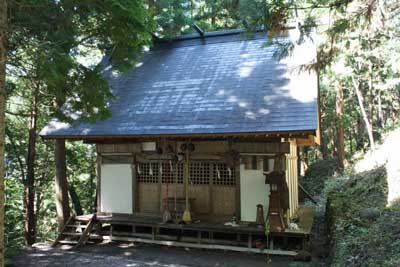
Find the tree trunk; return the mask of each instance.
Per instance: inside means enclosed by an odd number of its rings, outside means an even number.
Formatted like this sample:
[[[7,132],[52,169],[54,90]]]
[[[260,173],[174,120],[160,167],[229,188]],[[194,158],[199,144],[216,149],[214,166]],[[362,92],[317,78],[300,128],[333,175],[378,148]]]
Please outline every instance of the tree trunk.
[[[350,155],[353,155],[353,138],[355,135],[355,131],[354,129],[350,129],[349,132],[349,137],[350,147],[349,145],[350,151]]]
[[[373,72],[374,68],[373,63],[371,58],[369,58],[368,67],[368,98],[367,96],[368,101],[369,119],[369,123],[371,126],[371,130],[373,126],[374,112],[374,97],[375,99],[374,90]],[[370,53],[372,51],[371,40],[370,33],[371,35],[371,29],[369,26],[368,33],[368,48]]]
[[[365,126],[363,122],[361,117],[359,116],[357,119],[357,124],[355,130],[355,138],[354,136],[356,143],[356,151],[359,151],[363,149],[364,139]]]
[[[326,134],[322,134],[321,139],[321,143],[320,148],[322,156],[323,159],[327,159],[329,157],[328,148],[328,138],[324,135]],[[326,133],[325,131],[324,133]]]
[[[5,250],[4,243],[4,202],[5,198],[4,189],[4,164],[5,160],[4,156],[5,136],[5,119],[6,97],[5,83],[6,47],[7,18],[7,2],[4,0],[0,0],[0,267],[4,267],[4,254]]]
[[[375,145],[374,141],[373,132],[372,126],[369,119],[364,107],[363,98],[361,91],[359,87],[360,85],[359,83],[355,81],[354,77],[352,78],[353,86],[354,88],[356,93],[361,113],[365,126],[367,130],[369,140],[370,144],[371,150],[375,150]]]
[[[66,171],[66,164],[65,143],[65,139],[57,139],[55,142],[55,162],[56,166],[55,185],[55,195],[56,193],[55,200],[56,204],[57,216],[59,224],[59,231],[61,228],[70,216],[70,212],[68,192],[68,185]]]
[[[338,159],[338,164],[339,170],[343,171],[344,169],[345,154],[344,145],[344,135],[343,116],[344,112],[343,111],[343,89],[341,85],[337,85],[336,100],[336,112],[337,120],[338,122],[336,127],[337,131],[336,135],[336,148]]]
[[[382,90],[379,89],[378,92],[377,96],[378,102],[378,123],[377,121],[378,127],[384,127],[384,118],[382,104]]]
[[[334,157],[337,157],[337,150],[336,148],[337,138],[335,124],[334,122],[331,123],[330,132],[330,142],[329,142],[332,148],[332,153],[330,154]]]
[[[304,147],[298,150],[301,151],[301,160],[298,161],[300,166],[299,165],[300,174],[301,176],[305,176],[306,173],[308,168],[309,162],[308,156],[308,152],[309,148],[308,147]]]
[[[36,150],[37,123],[37,105],[38,89],[36,85],[34,88],[30,119],[29,125],[29,129],[27,161],[26,183],[25,186],[25,208],[26,212],[25,225],[25,236],[27,244],[30,245],[34,244],[36,240],[36,228],[35,195],[35,171],[34,173]]]
[[[83,212],[79,197],[77,193],[76,192],[75,188],[72,183],[69,186],[69,194],[71,198],[72,204],[73,204],[76,215],[83,215]]]

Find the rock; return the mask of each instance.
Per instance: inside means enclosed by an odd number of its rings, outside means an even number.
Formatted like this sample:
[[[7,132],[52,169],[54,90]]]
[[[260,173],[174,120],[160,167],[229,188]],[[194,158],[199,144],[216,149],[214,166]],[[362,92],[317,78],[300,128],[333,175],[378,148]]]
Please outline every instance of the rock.
[[[373,208],[366,208],[362,210],[361,210],[359,215],[362,219],[373,220],[377,219],[380,215],[379,211],[377,209]]]

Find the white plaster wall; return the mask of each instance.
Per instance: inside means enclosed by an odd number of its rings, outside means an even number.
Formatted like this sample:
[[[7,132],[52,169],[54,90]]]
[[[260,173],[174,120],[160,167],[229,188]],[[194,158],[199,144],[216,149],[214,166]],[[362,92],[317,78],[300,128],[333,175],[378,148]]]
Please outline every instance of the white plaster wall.
[[[132,180],[132,171],[131,164],[101,164],[101,199],[100,198],[101,205],[100,209],[102,212],[119,213],[126,213],[131,214],[133,213],[132,202],[133,195]]]
[[[257,204],[262,204],[264,209],[264,220],[267,215],[269,204],[269,196],[270,192],[269,185],[265,185],[265,177],[262,169],[258,170],[247,170],[244,168],[244,164],[240,164],[240,180],[241,214],[241,220],[243,221],[256,222]]]

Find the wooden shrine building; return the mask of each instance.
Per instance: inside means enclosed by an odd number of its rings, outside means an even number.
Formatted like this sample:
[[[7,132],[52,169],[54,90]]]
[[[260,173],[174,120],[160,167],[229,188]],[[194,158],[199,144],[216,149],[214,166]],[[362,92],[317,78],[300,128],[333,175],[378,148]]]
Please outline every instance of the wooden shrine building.
[[[54,121],[42,130],[41,136],[46,139],[80,140],[96,144],[98,177],[97,190],[97,216],[82,216],[74,220],[101,224],[105,226],[95,233],[88,230],[86,240],[94,237],[157,243],[186,246],[205,247],[253,251],[261,245],[253,242],[263,242],[267,252],[271,252],[274,244],[265,240],[265,225],[271,236],[307,237],[311,226],[302,229],[301,215],[296,228],[290,227],[292,220],[308,210],[299,210],[298,189],[298,146],[318,143],[319,133],[318,88],[317,74],[312,71],[303,71],[302,65],[313,63],[316,58],[315,46],[309,43],[297,44],[289,55],[279,59],[275,55],[280,49],[276,42],[287,42],[291,35],[284,33],[270,40],[265,33],[259,32],[250,36],[237,30],[179,37],[173,40],[157,42],[154,47],[145,53],[135,68],[123,73],[117,72],[104,60],[104,76],[111,86],[115,98],[109,105],[112,117],[92,124],[78,123],[71,125]],[[281,173],[284,182],[278,187],[266,177],[272,173]],[[279,199],[269,204],[273,191],[277,192]],[[279,215],[281,227],[272,218]],[[268,208],[276,209],[276,214]]]

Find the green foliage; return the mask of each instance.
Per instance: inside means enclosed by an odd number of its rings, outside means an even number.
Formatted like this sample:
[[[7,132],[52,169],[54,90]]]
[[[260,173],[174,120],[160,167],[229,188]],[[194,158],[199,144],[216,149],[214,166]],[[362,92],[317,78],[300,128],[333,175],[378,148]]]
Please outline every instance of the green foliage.
[[[158,31],[160,35],[167,37],[173,37],[178,36],[188,28],[193,23],[193,19],[191,11],[192,6],[188,1],[182,0],[162,0],[154,3],[155,7],[154,6],[155,19],[158,25]]]
[[[309,262],[290,262],[289,265],[289,267],[312,267],[313,265],[313,263]]]
[[[6,244],[7,254],[11,256],[17,252],[21,248],[24,243],[24,239],[23,210],[23,203],[22,197],[24,189],[22,184],[16,179],[9,178],[5,180],[6,195],[5,216],[6,217],[5,226],[6,239],[5,240]]]
[[[222,29],[243,28],[249,31],[254,31],[263,27],[273,32],[286,26],[287,19],[292,17],[293,0],[243,0],[239,1],[235,0],[221,0],[217,1],[211,0],[162,0],[160,1],[149,1],[149,6],[155,16],[157,27],[157,32],[159,36],[168,37],[174,37],[186,33],[194,32],[191,26],[194,22],[206,31],[212,31]],[[315,24],[313,20],[307,19],[308,30]]]
[[[392,38],[399,34],[400,19],[397,13],[399,7],[395,5],[393,1],[348,1],[339,7],[335,8],[329,17],[331,22],[330,26],[323,32],[326,39],[322,43],[319,50],[319,60],[323,69],[322,76],[322,94],[327,97],[322,97],[322,120],[326,144],[335,143],[335,128],[338,123],[345,125],[346,150],[349,156],[356,150],[365,149],[366,130],[365,119],[372,125],[374,137],[378,140],[387,127],[398,123],[399,103],[397,99],[399,88],[398,76],[400,69],[393,67],[393,60],[398,61],[400,54],[398,38]],[[333,111],[335,107],[335,92],[339,86],[344,89],[345,115],[339,122]],[[357,98],[355,92],[358,87],[360,91],[362,99]],[[366,117],[361,114],[362,105],[366,111]],[[329,150],[334,152],[333,146]]]
[[[305,176],[300,178],[300,183],[309,193],[313,195],[317,195],[321,194],[324,187],[327,179],[332,179],[332,177],[338,169],[338,162],[336,158],[330,158],[318,161],[311,164],[307,170]]]
[[[6,176],[7,194],[6,221],[8,254],[23,244],[24,221],[37,221],[37,241],[43,241],[55,238],[56,223],[53,182],[54,176],[54,153],[53,142],[38,140],[37,133],[54,117],[64,121],[87,121],[92,122],[110,116],[107,103],[113,96],[108,84],[101,75],[104,64],[100,65],[100,58],[107,54],[107,62],[114,70],[123,71],[134,65],[146,46],[151,45],[151,34],[154,24],[143,1],[106,0],[84,1],[80,0],[50,1],[23,0],[10,2],[9,8],[11,29],[9,33],[7,78],[8,90],[6,156],[7,172]],[[79,198],[84,212],[93,212],[95,191],[94,170],[94,147],[75,143],[68,146],[68,177]],[[35,188],[30,188],[34,195],[34,207],[30,206],[33,216],[26,217],[28,205],[25,199],[29,180]],[[28,180],[27,169],[28,164],[34,168],[34,177]],[[27,149],[34,151],[35,159],[28,162]]]
[[[107,83],[103,80],[98,62],[85,62],[88,49],[97,50],[100,56],[107,53],[110,62],[116,69],[125,70],[134,65],[136,61],[143,51],[143,46],[150,45],[153,23],[144,4],[141,0],[127,1],[112,0],[104,1],[34,1],[27,0],[12,3],[10,7],[11,13],[11,23],[14,27],[10,37],[9,62],[15,67],[10,74],[35,80],[41,83],[41,90],[46,91],[46,96],[52,102],[56,102],[54,113],[59,118],[63,120],[70,120],[79,115],[80,119],[91,121],[108,117],[107,101],[111,99],[112,95]]]
[[[86,214],[94,212],[96,205],[96,186],[97,182],[96,175],[96,162],[95,145],[90,145],[84,144],[80,142],[76,142],[72,143],[67,143],[67,169],[70,178],[69,181],[74,187],[77,192],[79,198],[82,206],[83,212]]]
[[[28,136],[26,128],[29,118],[24,116],[14,116],[8,115],[8,125],[6,133],[6,157],[7,171],[5,180],[6,184],[6,231],[7,235],[6,239],[7,255],[11,256],[20,248],[24,245],[24,206],[23,201],[27,159],[26,158],[26,151]],[[35,191],[37,210],[37,242],[43,242],[55,239],[57,227],[56,212],[54,197],[54,150],[52,141],[39,141],[36,146],[36,152],[35,171],[36,175],[35,184]],[[93,212],[96,183],[94,179],[95,157],[93,146],[77,142],[67,144],[67,153],[68,167],[67,174],[69,178],[69,182],[73,184],[81,201],[82,209],[87,213]],[[38,128],[44,127],[50,118],[50,113],[42,113],[38,122]],[[18,114],[22,113],[25,109],[8,109]],[[24,107],[24,99],[21,97],[18,107]],[[18,91],[24,89],[17,87]]]
[[[331,186],[329,195],[327,208],[329,221],[329,230],[331,242],[331,266],[338,267],[346,266],[353,267],[369,267],[382,266],[389,267],[399,266],[400,250],[400,242],[398,242],[398,234],[400,230],[398,222],[400,219],[400,202],[387,208],[387,190],[386,173],[385,168],[379,168],[374,170],[355,175],[348,179],[339,180],[335,186]],[[373,214],[368,216],[362,214],[366,212]]]

